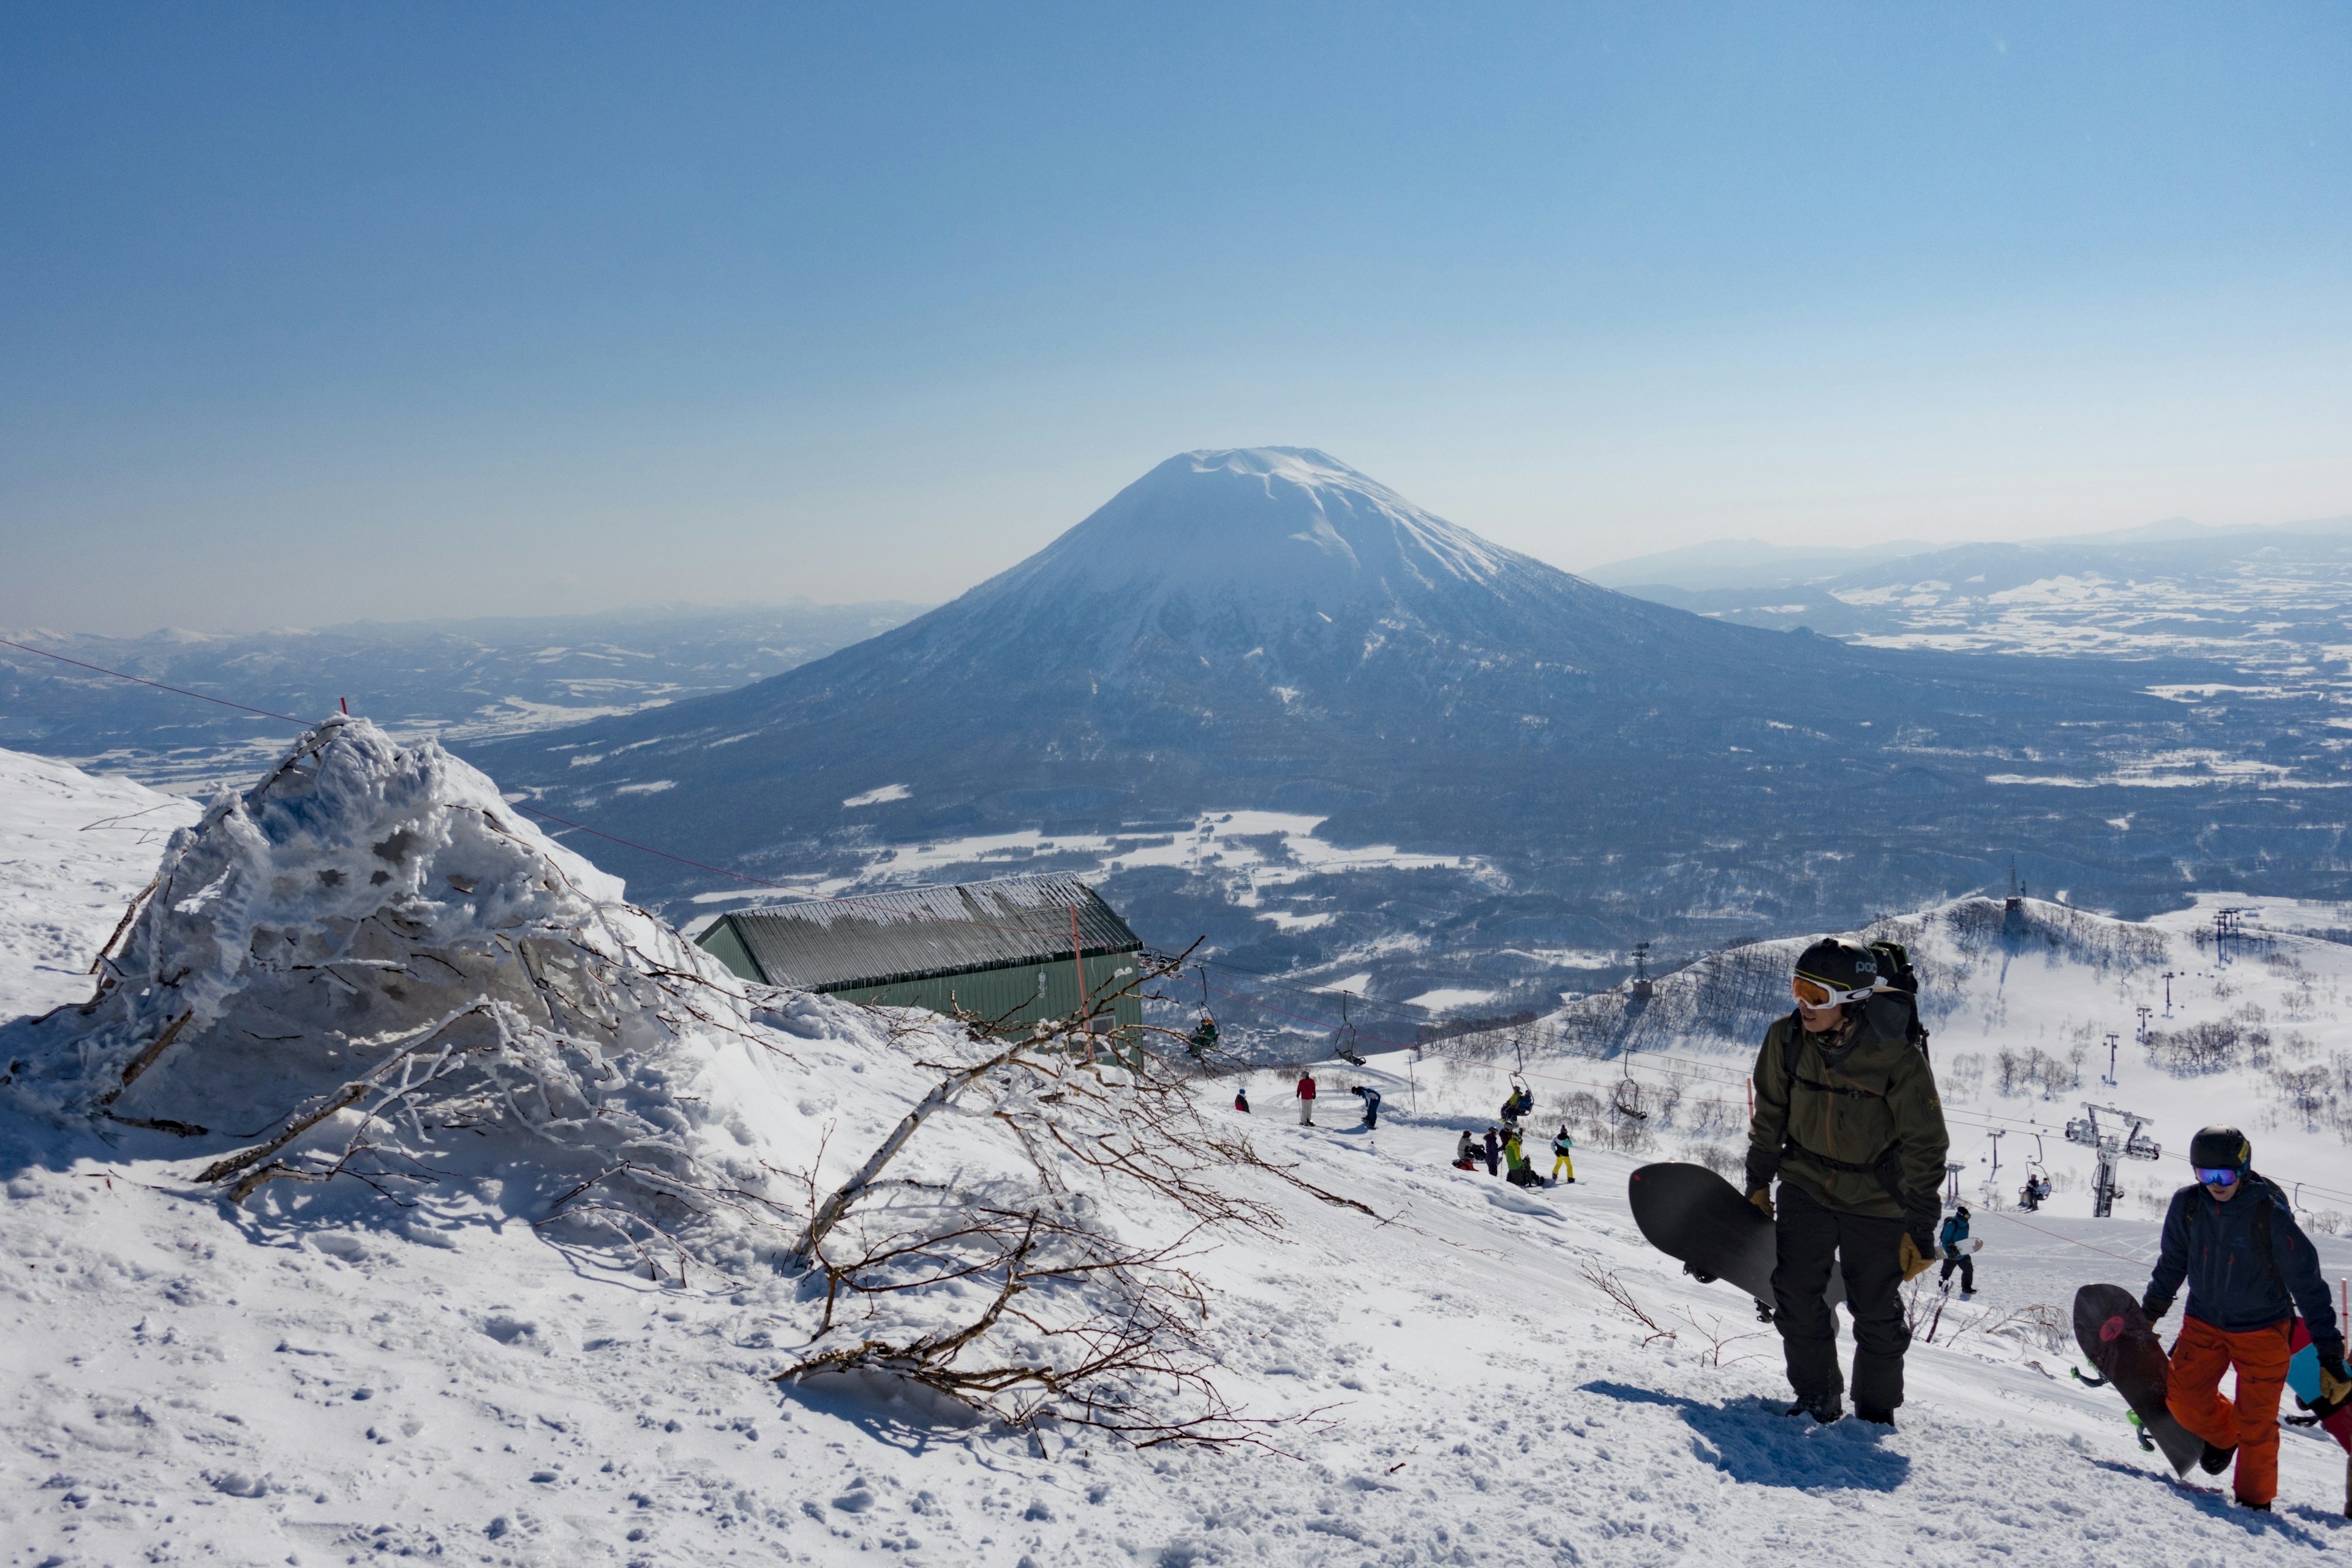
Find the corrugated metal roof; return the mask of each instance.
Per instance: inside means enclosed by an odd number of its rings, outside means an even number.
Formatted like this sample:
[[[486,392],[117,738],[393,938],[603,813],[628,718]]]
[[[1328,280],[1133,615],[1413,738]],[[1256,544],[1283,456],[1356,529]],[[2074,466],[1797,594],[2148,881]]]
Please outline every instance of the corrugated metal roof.
[[[1075,875],[1012,877],[968,884],[900,889],[854,898],[763,907],[732,912],[704,933],[704,945],[719,928],[730,925],[770,984],[818,991],[844,990],[1071,958],[1071,912],[1076,910],[1078,945],[1087,956],[1137,951],[1143,945],[1126,921]]]

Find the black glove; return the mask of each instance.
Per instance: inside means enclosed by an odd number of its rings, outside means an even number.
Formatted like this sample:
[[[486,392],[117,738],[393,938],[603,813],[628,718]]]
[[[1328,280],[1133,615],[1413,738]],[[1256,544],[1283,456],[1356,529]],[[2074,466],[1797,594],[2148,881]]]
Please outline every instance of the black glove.
[[[2151,1291],[2139,1303],[2142,1311],[2151,1323],[2160,1321],[2169,1310],[2172,1298],[2158,1295]]]
[[[1905,1226],[1924,1256],[1934,1257],[1937,1251],[1934,1239],[1942,1216],[1942,1205],[1939,1192],[1905,1194],[1901,1199]]]

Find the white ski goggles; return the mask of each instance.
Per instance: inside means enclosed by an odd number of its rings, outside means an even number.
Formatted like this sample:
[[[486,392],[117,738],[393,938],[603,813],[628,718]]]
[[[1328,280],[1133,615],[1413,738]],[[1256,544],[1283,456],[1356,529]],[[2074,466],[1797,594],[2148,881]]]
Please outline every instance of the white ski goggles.
[[[1867,985],[1853,990],[1841,990],[1811,977],[1799,974],[1792,980],[1792,994],[1801,1005],[1810,1008],[1822,1009],[1846,1003],[1864,1001],[1874,994],[1874,987]]]

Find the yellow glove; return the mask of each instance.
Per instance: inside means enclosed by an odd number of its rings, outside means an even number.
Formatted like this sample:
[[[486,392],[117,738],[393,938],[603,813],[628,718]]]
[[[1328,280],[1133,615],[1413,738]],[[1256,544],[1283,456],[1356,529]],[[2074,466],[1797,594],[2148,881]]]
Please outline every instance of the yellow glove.
[[[1773,1219],[1775,1215],[1774,1205],[1769,1190],[1766,1188],[1758,1190],[1748,1195],[1748,1201],[1753,1205],[1768,1219]]]
[[[1935,1259],[1933,1253],[1923,1255],[1907,1231],[1901,1238],[1899,1255],[1903,1280],[1906,1283],[1934,1265]]]
[[[2343,1375],[2347,1364],[2341,1357],[2331,1363],[2321,1363],[2319,1369],[2323,1404],[2339,1406],[2352,1398],[2352,1380]]]

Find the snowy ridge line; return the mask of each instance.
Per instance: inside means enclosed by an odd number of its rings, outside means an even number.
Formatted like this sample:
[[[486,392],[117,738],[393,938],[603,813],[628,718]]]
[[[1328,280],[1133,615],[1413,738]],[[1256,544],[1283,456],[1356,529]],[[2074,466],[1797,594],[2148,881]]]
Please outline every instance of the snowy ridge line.
[[[309,722],[291,716],[260,709],[98,666],[1,637],[0,646],[5,646],[109,676],[180,695],[187,696],[250,713],[279,720],[308,728]]]
[[[0,637],[0,644],[121,679],[283,721],[309,730],[311,726],[308,721],[148,679]],[[787,886],[694,860],[590,827],[518,801],[507,801],[508,806],[642,852],[756,886],[792,891]],[[935,915],[939,923],[954,923],[1030,935],[1055,934],[1032,928],[1010,926]],[[866,900],[852,899],[803,900],[816,902],[863,902]]]

